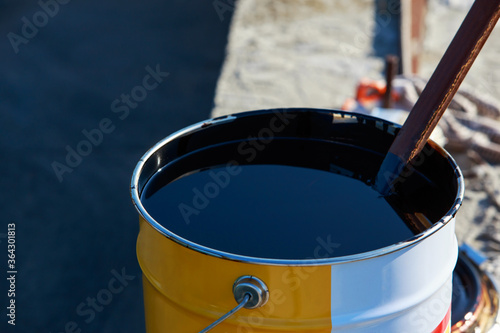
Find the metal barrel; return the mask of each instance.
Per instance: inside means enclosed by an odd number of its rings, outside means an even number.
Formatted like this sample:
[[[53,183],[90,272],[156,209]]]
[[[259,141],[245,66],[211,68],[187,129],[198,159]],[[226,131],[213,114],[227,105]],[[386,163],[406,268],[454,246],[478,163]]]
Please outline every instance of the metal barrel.
[[[370,116],[331,110],[297,108],[254,111],[216,118],[190,126],[167,137],[150,149],[139,161],[133,175],[131,187],[132,199],[140,215],[140,229],[137,244],[137,257],[143,273],[144,302],[147,332],[200,332],[237,306],[245,295],[258,304],[253,308],[243,307],[213,328],[213,332],[276,333],[280,332],[421,333],[449,332],[452,294],[452,276],[458,254],[454,217],[461,204],[463,196],[463,179],[460,170],[450,155],[431,140],[399,184],[404,192],[404,186],[416,185],[416,176],[433,183],[433,193],[419,193],[419,200],[437,216],[436,221],[414,236],[375,250],[337,257],[329,251],[327,243],[312,249],[308,259],[289,259],[247,256],[201,245],[170,231],[166,222],[161,224],[150,215],[141,202],[141,195],[147,183],[156,173],[197,152],[205,151],[204,159],[191,159],[173,172],[180,175],[202,168],[234,161],[246,163],[236,147],[250,138],[266,138],[265,154],[248,163],[273,163],[320,169],[351,175],[369,184],[376,174],[384,156],[399,129],[398,125]],[[352,150],[353,159],[333,168],[328,162],[328,147],[339,143]],[[322,149],[296,149],[297,142],[322,145]],[[440,202],[430,202],[427,197],[440,197]],[[234,148],[220,150],[223,145]],[[245,233],[236,236],[245,240]]]

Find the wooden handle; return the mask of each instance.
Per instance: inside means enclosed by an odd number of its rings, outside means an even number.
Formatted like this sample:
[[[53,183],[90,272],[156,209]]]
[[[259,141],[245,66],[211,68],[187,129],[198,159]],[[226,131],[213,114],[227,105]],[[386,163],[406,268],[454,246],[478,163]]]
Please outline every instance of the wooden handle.
[[[470,10],[427,84],[393,143],[379,170],[374,187],[385,196],[392,191],[392,183],[399,175],[404,166],[410,164],[412,160],[423,148],[436,125],[447,108],[478,54],[497,22],[500,14],[500,0],[476,0]]]

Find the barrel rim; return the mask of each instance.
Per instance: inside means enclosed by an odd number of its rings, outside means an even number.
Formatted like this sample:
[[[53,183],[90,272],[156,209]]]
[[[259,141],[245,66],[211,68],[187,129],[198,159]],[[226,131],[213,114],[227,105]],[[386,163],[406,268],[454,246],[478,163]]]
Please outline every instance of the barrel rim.
[[[383,122],[392,126],[400,127],[400,125],[389,121],[368,115],[331,109],[303,108],[277,108],[248,111],[210,119],[196,123],[171,134],[157,143],[144,154],[136,165],[132,176],[130,188],[131,198],[137,210],[144,220],[165,237],[181,245],[198,252],[215,257],[244,263],[269,265],[302,266],[315,266],[339,264],[370,259],[390,254],[414,245],[424,240],[442,228],[453,219],[461,205],[464,195],[464,182],[463,175],[455,160],[446,150],[433,141],[429,140],[432,148],[442,153],[448,160],[454,171],[457,181],[457,194],[453,205],[443,217],[430,228],[421,233],[400,242],[374,250],[345,256],[326,258],[302,259],[290,259],[264,258],[241,255],[215,249],[195,243],[172,232],[156,221],[147,211],[141,203],[139,189],[139,179],[145,164],[161,147],[182,136],[202,129],[208,125],[232,121],[238,118],[250,116],[257,114],[287,110],[297,112],[316,112],[342,115],[347,116],[357,116]]]

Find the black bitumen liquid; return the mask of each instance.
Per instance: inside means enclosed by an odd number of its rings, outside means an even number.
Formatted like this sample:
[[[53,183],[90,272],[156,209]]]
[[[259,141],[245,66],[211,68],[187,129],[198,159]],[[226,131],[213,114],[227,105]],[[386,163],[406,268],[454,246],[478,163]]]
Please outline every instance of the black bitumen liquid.
[[[159,223],[182,238],[207,247],[239,255],[265,258],[286,259],[304,259],[346,256],[374,250],[409,239],[417,233],[401,216],[409,216],[394,208],[394,201],[388,201],[369,186],[359,180],[321,170],[301,167],[266,164],[223,166],[190,172],[165,185],[161,181],[162,170],[151,178],[143,190],[141,200],[148,213]]]

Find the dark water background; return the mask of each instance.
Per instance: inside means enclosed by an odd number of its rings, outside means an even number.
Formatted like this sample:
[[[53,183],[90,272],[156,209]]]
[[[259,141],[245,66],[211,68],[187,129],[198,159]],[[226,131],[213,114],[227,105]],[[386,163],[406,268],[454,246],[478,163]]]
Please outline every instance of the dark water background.
[[[0,182],[0,200],[2,211],[0,227],[0,332],[144,332],[144,324],[140,270],[134,253],[138,229],[137,216],[129,197],[129,181],[136,162],[149,147],[170,133],[192,123],[208,118],[212,107],[216,81],[223,61],[231,10],[219,16],[211,1],[83,1],[73,0],[59,6],[58,12],[44,23],[40,5],[37,1],[0,0]],[[16,223],[16,326],[7,325],[6,308],[8,300],[6,279],[7,263],[7,227],[9,223]],[[143,83],[147,66],[156,69],[170,74],[141,101],[126,111],[123,102],[111,109],[113,101]],[[92,132],[104,121],[102,139],[97,135],[88,155],[72,161],[72,172],[64,172],[59,180],[53,168],[54,161],[66,165],[67,149],[85,149],[83,129]],[[40,24],[37,34],[18,45],[17,54],[8,37],[10,31],[22,37],[23,17],[33,24],[34,14]],[[100,298],[105,303],[97,303],[94,309],[87,302]],[[128,277],[120,284],[114,276],[123,274]]]

